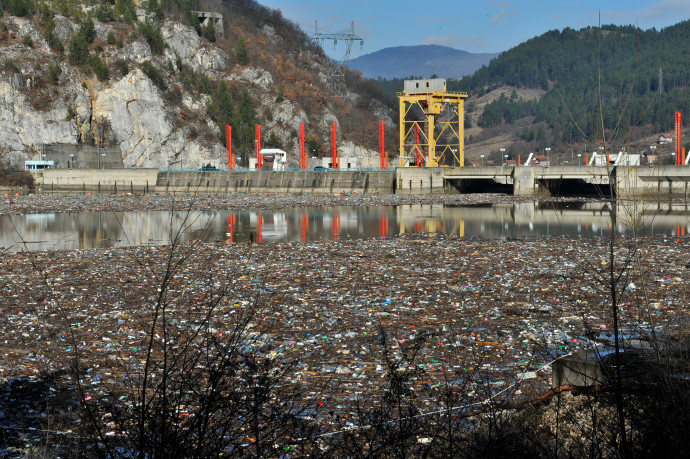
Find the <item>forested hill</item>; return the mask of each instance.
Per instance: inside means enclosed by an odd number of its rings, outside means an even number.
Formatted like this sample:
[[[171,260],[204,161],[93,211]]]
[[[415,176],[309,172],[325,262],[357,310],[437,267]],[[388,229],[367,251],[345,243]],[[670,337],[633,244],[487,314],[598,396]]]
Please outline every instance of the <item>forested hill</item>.
[[[500,87],[541,89],[546,93],[537,101],[523,101],[517,98],[502,97],[487,105],[478,123],[485,127],[506,123],[527,115],[534,115],[534,123],[544,122],[553,129],[554,141],[579,141],[592,132],[581,133],[572,122],[573,118],[588,129],[593,128],[584,120],[593,110],[597,100],[596,96],[600,83],[606,127],[613,130],[621,118],[630,126],[645,126],[656,131],[672,129],[674,121],[673,112],[679,110],[690,117],[690,94],[687,89],[690,79],[690,21],[686,21],[661,30],[651,29],[646,31],[632,26],[604,26],[596,28],[554,30],[532,39],[502,54],[471,76],[449,82],[448,89],[465,91],[478,96]]]

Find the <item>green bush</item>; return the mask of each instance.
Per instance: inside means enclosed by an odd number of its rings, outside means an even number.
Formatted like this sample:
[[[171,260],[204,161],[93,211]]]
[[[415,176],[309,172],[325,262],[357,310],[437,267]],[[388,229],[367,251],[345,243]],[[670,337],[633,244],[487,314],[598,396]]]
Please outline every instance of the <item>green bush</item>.
[[[150,46],[151,52],[155,55],[161,55],[164,51],[167,45],[162,36],[161,31],[159,26],[148,22],[139,23],[138,30]]]
[[[89,53],[88,46],[86,39],[82,34],[78,32],[71,39],[68,48],[68,57],[70,64],[75,65],[82,65],[87,62]]]
[[[24,45],[30,48],[33,48],[33,41],[30,35],[29,34],[25,34],[23,38],[23,41]]]
[[[78,33],[83,35],[84,38],[89,45],[93,43],[96,37],[95,24],[91,18],[87,18],[82,22]]]
[[[215,42],[216,40],[216,32],[215,27],[212,21],[210,20],[209,20],[207,25],[203,28],[203,35],[207,40],[211,42]]]
[[[115,45],[116,43],[116,38],[114,33],[112,32],[114,31],[109,31],[107,35],[107,43],[110,45]]]
[[[55,62],[48,65],[47,72],[47,76],[51,83],[57,85],[59,82],[59,76],[61,75],[62,71],[61,67],[60,67],[59,63]]]
[[[54,31],[49,32],[51,33],[46,32],[46,36],[45,37],[48,43],[50,48],[56,53],[61,54],[64,52],[64,46],[63,44]]]
[[[124,60],[119,60],[116,65],[118,70],[121,74],[123,77],[129,73],[128,63]]]
[[[35,10],[35,6],[32,0],[3,0],[3,7],[7,8],[10,14],[14,16],[27,17],[32,15]]]
[[[124,22],[134,24],[137,20],[136,11],[136,7],[132,1],[133,0],[119,0],[115,5],[113,13],[116,18],[120,18]]]
[[[15,73],[19,73],[21,72],[19,68],[16,63],[12,60],[10,59],[6,59],[5,62],[5,68],[11,72]]]
[[[105,62],[99,55],[93,54],[89,59],[91,66],[99,81],[109,81],[109,70]]]
[[[142,70],[152,82],[155,86],[159,88],[163,92],[167,90],[167,85],[163,73],[157,68],[149,61],[146,61],[142,66]]]
[[[114,17],[113,10],[108,2],[106,2],[97,7],[94,12],[94,16],[98,21],[106,23],[107,22],[112,22],[116,19]]]

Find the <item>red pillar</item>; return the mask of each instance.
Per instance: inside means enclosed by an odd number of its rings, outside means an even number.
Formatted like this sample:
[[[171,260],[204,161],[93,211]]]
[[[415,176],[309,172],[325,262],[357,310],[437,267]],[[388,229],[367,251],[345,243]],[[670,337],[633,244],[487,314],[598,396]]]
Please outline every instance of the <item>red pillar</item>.
[[[585,165],[589,165],[589,158],[587,153],[585,154],[586,158]]]
[[[301,240],[302,242],[306,242],[306,235],[308,231],[308,217],[306,213],[302,215],[300,223],[300,228]]]
[[[234,170],[234,157],[232,153],[232,127],[226,124],[226,138],[227,156],[227,160],[228,170]]]
[[[234,236],[236,221],[236,215],[234,214],[229,214],[227,218],[227,228],[229,236],[229,240],[230,242],[234,242]]]
[[[331,143],[332,165],[332,170],[339,170],[340,168],[339,159],[339,155],[337,151],[337,124],[334,120],[331,123]]]
[[[308,158],[305,151],[305,127],[304,123],[301,123],[300,126],[300,165],[301,170],[308,170]]]
[[[385,123],[383,120],[379,120],[379,142],[380,166],[382,170],[387,169],[386,165],[385,150]]]
[[[678,110],[675,113],[675,151],[676,165],[681,165],[681,114]]]
[[[522,155],[518,154],[518,161],[517,165],[520,166],[521,166],[521,156]]]
[[[258,214],[257,225],[257,243],[261,243],[262,241],[262,233],[263,221],[263,217],[261,213]]]
[[[385,214],[381,217],[380,222],[380,237],[386,237],[387,233],[388,233],[389,227],[388,215],[386,214]]]
[[[262,170],[262,165],[263,159],[261,153],[261,127],[258,123],[255,126],[255,144],[256,148],[257,166],[257,170]]]

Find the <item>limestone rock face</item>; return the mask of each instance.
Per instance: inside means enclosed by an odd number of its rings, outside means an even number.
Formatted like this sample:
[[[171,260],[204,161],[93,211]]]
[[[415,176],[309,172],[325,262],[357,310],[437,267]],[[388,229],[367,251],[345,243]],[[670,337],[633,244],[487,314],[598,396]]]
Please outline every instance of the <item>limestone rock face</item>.
[[[172,56],[178,55],[184,63],[191,66],[191,63],[200,46],[201,40],[193,27],[174,22],[166,22],[161,29],[161,33],[164,39],[170,48],[169,51]]]
[[[77,131],[71,120],[66,120],[68,110],[67,105],[61,100],[57,100],[53,108],[48,111],[42,111],[34,110],[23,94],[6,81],[0,80],[0,130],[3,134],[0,138],[0,151],[7,152],[14,152],[13,161],[22,161],[29,158],[29,152],[37,150],[41,144],[56,142],[71,144],[77,143]],[[10,164],[14,167],[23,166],[23,164]]]
[[[229,80],[235,80],[248,83],[253,83],[261,89],[266,90],[270,89],[273,84],[273,78],[269,72],[263,69],[255,67],[251,67],[243,70],[238,74],[233,74],[229,76]]]
[[[35,47],[45,51],[49,50],[48,45],[41,31],[37,30],[31,22],[24,18],[9,16],[9,21],[13,25],[12,29],[15,29],[18,37],[22,38],[28,35],[32,40]]]
[[[216,47],[202,46],[202,41],[193,27],[174,22],[166,22],[161,29],[162,35],[169,47],[166,51],[166,57],[174,62],[177,56],[181,58],[183,63],[198,72],[202,73],[209,70],[219,71],[226,69],[227,56],[223,51]]]
[[[165,111],[164,102],[158,90],[140,70],[135,70],[116,82],[113,86],[99,92],[97,96],[92,102],[92,118],[95,125],[110,127],[102,129],[111,138],[102,140],[120,144],[122,150],[125,167],[143,166],[148,156],[155,151],[160,149],[162,144],[170,135],[172,128]]]
[[[125,46],[124,51],[125,58],[130,61],[136,62],[140,64],[151,59],[152,55],[151,50],[148,44],[144,42],[138,40],[132,42]]]
[[[103,134],[102,142],[119,144],[121,148],[125,167],[145,167],[195,169],[201,167],[202,163],[220,159],[223,153],[223,147],[219,145],[206,149],[196,141],[187,141],[188,127],[174,127],[172,120],[174,113],[166,104],[159,91],[142,71],[136,69],[110,87],[100,91],[91,106],[92,130]]]

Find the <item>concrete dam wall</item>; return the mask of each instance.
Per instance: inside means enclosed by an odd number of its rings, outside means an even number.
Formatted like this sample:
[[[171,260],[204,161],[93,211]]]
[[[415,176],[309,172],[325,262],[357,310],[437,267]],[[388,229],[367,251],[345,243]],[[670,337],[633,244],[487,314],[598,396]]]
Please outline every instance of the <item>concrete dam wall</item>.
[[[263,171],[242,172],[222,171],[170,171],[164,172],[153,169],[46,169],[38,180],[44,192],[71,191],[135,192],[180,192],[184,193],[203,192],[296,193],[393,193],[395,185],[395,171],[287,171],[283,172]]]

